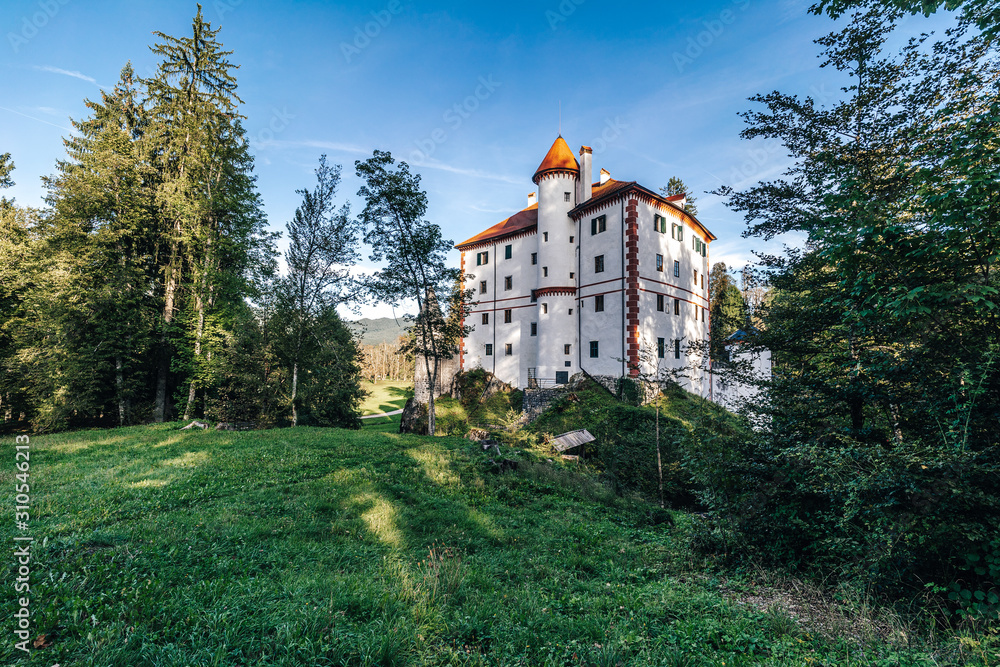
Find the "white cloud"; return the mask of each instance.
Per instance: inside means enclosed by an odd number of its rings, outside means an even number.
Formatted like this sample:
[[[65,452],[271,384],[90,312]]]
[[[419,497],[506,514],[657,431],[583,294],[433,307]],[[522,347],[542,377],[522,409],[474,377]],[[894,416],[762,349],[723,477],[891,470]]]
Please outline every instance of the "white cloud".
[[[31,68],[38,71],[54,73],[79,79],[99,86],[94,78],[88,76],[78,71],[73,71],[45,65],[44,66],[36,65]]]

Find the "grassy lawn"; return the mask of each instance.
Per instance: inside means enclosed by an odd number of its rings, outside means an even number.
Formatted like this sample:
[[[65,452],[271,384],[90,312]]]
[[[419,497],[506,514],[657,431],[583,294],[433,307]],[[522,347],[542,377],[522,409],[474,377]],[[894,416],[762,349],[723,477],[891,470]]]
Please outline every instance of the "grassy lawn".
[[[644,503],[617,498],[591,477],[525,452],[504,452],[519,463],[516,472],[497,473],[477,445],[454,437],[422,438],[386,432],[305,428],[252,432],[178,431],[174,424],[34,437],[31,442],[32,522],[31,596],[32,638],[43,635],[53,644],[22,658],[9,628],[0,649],[0,665],[244,665],[912,665],[991,664],[997,644],[942,641],[930,646],[879,616],[869,623],[837,624],[790,612],[762,597],[759,574],[725,575],[715,572],[692,548],[694,514],[672,513],[673,526]],[[0,486],[13,487],[13,438],[6,439]],[[0,611],[12,620],[16,597],[8,585]],[[17,576],[10,550],[0,569],[7,583]],[[12,521],[0,525],[0,540],[14,545]]]
[[[376,383],[362,382],[362,388],[369,394],[361,405],[361,415],[370,415],[388,412],[403,408],[408,398],[413,395],[412,382],[387,380]]]

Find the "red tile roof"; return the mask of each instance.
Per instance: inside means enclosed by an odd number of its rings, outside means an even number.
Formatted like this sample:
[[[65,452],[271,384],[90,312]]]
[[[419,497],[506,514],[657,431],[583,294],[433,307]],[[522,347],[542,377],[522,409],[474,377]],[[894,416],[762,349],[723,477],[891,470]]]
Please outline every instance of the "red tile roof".
[[[556,171],[569,171],[579,173],[579,164],[565,140],[559,135],[555,141],[536,171],[532,180],[537,184],[540,176],[547,172]]]
[[[469,239],[454,246],[461,251],[473,246],[492,241],[518,233],[528,231],[537,227],[538,209],[538,204],[536,203]]]

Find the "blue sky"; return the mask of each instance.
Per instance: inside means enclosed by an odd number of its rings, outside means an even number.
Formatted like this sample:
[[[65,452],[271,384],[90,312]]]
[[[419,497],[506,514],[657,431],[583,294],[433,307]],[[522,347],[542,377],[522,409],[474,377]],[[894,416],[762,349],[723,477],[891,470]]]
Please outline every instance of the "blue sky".
[[[734,0],[688,3],[578,0],[490,3],[441,3],[418,0],[390,0],[345,4],[251,0],[206,0],[202,9],[235,61],[246,126],[255,153],[258,184],[272,228],[282,231],[299,201],[295,189],[310,186],[320,153],[345,168],[341,196],[359,211],[354,163],[379,148],[411,163],[421,176],[430,201],[428,216],[456,243],[525,207],[533,172],[560,130],[575,151],[582,143],[594,147],[594,171],[607,167],[613,177],[657,189],[679,175],[698,198],[699,218],[719,239],[711,245],[712,260],[742,266],[763,243],[740,238],[745,222],[706,192],[724,184],[739,187],[780,174],[788,161],[780,145],[739,140],[747,96],[776,90],[833,99],[838,91],[834,73],[820,68],[814,39],[832,29],[831,20],[807,14],[809,2]],[[149,49],[157,30],[176,36],[188,35],[195,2],[95,2],[80,0],[6,0],[0,9],[0,92],[0,151],[13,153],[16,186],[8,194],[24,205],[42,205],[41,176],[52,173],[72,118],[85,117],[84,98],[99,98],[99,87],[113,85],[127,60],[144,76],[157,64]],[[386,314],[386,308],[366,308],[365,315]]]

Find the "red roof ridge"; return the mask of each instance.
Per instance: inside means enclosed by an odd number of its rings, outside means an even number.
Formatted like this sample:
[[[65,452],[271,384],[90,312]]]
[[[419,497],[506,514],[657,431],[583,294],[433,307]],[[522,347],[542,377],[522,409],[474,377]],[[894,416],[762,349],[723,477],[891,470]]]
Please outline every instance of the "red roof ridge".
[[[537,214],[538,204],[534,203],[522,210],[461,243],[456,244],[455,248],[462,250],[474,245],[491,241],[525,231],[537,226]]]

